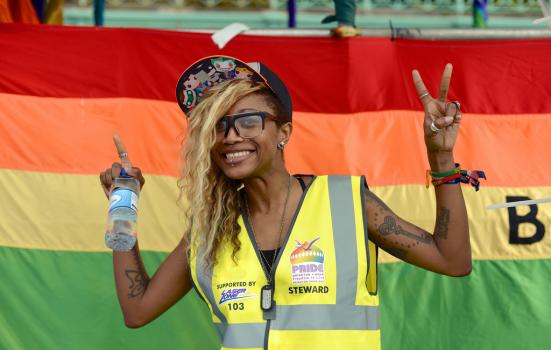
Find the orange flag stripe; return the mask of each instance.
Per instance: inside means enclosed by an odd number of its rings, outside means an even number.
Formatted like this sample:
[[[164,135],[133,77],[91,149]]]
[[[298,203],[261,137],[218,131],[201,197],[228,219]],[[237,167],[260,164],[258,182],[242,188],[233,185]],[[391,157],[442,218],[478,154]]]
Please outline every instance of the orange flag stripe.
[[[178,174],[179,150],[185,134],[185,118],[175,103],[165,101],[123,98],[85,99],[71,98],[53,98],[0,94],[0,117],[2,124],[0,131],[0,168],[57,173],[96,174],[118,159],[111,137],[113,131],[120,134],[134,163],[146,173],[174,176]],[[339,115],[294,112],[294,132],[285,154],[289,169],[296,173],[331,174],[366,174],[371,185],[421,184],[425,182],[425,171],[428,165],[421,126],[423,115],[421,111],[394,111],[393,110]],[[485,170],[488,177],[487,186],[551,186],[551,163],[546,151],[551,149],[551,139],[546,131],[551,129],[551,114],[494,115],[466,114],[463,119],[454,157],[464,168]]]

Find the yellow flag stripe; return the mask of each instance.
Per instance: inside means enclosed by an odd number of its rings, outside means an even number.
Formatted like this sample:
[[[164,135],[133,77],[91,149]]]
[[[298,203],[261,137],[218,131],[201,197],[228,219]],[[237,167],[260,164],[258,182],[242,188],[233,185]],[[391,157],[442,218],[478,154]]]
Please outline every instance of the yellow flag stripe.
[[[108,202],[100,186],[98,175],[82,175],[30,172],[14,170],[0,170],[0,192],[4,198],[0,201],[0,246],[8,246],[35,249],[81,251],[107,251],[104,242]],[[178,192],[175,178],[166,176],[147,176],[145,187],[140,195],[138,227],[140,246],[144,249],[156,251],[170,251],[175,247],[181,236],[181,218],[176,203]]]
[[[507,209],[487,210],[486,205],[505,202],[507,196],[524,196],[532,199],[536,198],[551,197],[551,187],[513,187],[509,188],[499,187],[481,187],[480,191],[476,192],[469,186],[464,186],[463,191],[467,207],[473,258],[478,259],[546,259],[551,258],[551,241],[546,236],[539,242],[532,244],[509,244],[509,213]],[[436,216],[435,212],[436,202],[433,188],[428,189],[420,185],[401,185],[399,186],[390,186],[372,187],[371,190],[387,203],[396,214],[405,219],[430,232],[433,231]],[[536,217],[544,226],[551,222],[551,205],[547,204],[538,205],[538,213]],[[528,237],[535,234],[535,226],[529,223],[524,223],[519,226],[519,237]],[[518,216],[524,216],[529,212],[529,208],[525,206],[514,209]],[[398,261],[384,252],[380,256],[380,262]]]
[[[0,193],[4,194],[0,205],[0,246],[7,246],[34,249],[77,251],[107,251],[104,245],[104,237],[107,207],[107,201],[100,187],[98,176],[33,172],[17,170],[0,170]],[[501,188],[483,188],[478,193],[468,187],[463,187],[469,215],[472,250],[474,259],[551,259],[551,241],[547,236],[532,244],[509,244],[509,213],[508,209],[486,210],[488,204],[505,202],[507,196],[523,196],[531,198],[551,197],[551,187]],[[178,190],[175,177],[156,175],[146,175],[146,184],[140,196],[138,231],[141,249],[155,251],[171,251],[177,244],[181,236],[183,219],[177,203]],[[422,185],[377,186],[370,189],[380,197],[401,217],[431,232],[435,222],[435,203],[433,189],[428,190]],[[542,204],[537,207],[537,218],[547,230],[551,219],[551,204]],[[535,225],[523,222],[518,229],[520,237],[534,236]],[[514,209],[518,216],[525,216],[530,210],[527,206]],[[382,252],[380,262],[388,262],[396,260]]]

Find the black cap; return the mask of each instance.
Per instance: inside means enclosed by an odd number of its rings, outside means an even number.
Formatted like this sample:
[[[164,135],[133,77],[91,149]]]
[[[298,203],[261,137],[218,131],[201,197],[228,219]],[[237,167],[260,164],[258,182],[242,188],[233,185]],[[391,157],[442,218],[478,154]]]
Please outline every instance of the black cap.
[[[176,89],[176,98],[179,105],[186,115],[199,103],[202,97],[209,88],[224,81],[236,79],[251,79],[265,84],[278,99],[283,107],[283,115],[277,116],[283,121],[292,121],[292,103],[290,95],[286,87],[280,78],[264,64],[258,62],[246,63],[238,59],[232,57],[219,55],[206,57],[194,63],[184,71],[178,81]]]

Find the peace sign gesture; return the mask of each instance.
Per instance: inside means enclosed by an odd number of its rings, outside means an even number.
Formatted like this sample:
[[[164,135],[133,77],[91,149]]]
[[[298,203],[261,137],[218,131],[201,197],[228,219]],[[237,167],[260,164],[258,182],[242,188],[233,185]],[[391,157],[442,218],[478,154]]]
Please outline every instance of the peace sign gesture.
[[[426,146],[429,153],[442,152],[452,152],[456,141],[461,117],[460,105],[458,101],[448,102],[446,101],[452,74],[452,65],[448,63],[445,68],[441,79],[439,95],[437,99],[433,98],[426,88],[420,75],[417,70],[413,70],[412,74],[414,83],[425,113],[423,127]]]
[[[112,188],[115,178],[120,177],[121,172],[123,168],[127,174],[137,179],[140,184],[140,188],[144,186],[145,180],[140,169],[136,167],[133,167],[125,147],[120,138],[117,134],[113,134],[113,140],[117,149],[118,155],[119,155],[120,163],[116,162],[112,164],[112,166],[108,168],[103,172],[100,173],[100,181],[104,192],[108,198]]]

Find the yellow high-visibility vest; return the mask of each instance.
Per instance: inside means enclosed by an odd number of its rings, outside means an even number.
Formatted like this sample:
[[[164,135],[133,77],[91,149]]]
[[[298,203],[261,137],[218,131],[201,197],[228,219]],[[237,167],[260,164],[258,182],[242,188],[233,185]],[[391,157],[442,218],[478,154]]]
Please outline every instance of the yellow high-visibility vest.
[[[304,192],[295,216],[276,259],[273,273],[275,306],[268,313],[262,310],[260,304],[261,288],[268,283],[268,274],[261,261],[246,213],[239,216],[241,248],[237,254],[237,264],[232,258],[233,247],[229,242],[221,246],[217,254],[217,264],[207,270],[198,263],[196,250],[192,247],[190,254],[190,266],[193,281],[198,292],[207,303],[211,311],[213,321],[220,335],[222,349],[309,350],[333,349],[354,350],[380,349],[379,302],[377,291],[377,247],[368,240],[364,201],[364,178],[356,176],[317,176]]]

